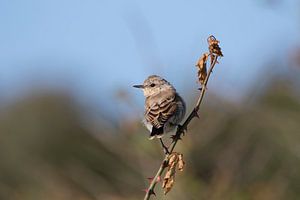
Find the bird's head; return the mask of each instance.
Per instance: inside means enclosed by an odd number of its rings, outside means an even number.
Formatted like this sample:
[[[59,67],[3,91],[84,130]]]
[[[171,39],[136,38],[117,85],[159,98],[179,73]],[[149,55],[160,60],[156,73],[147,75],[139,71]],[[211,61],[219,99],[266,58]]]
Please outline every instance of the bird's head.
[[[166,90],[175,90],[173,86],[167,81],[161,77],[156,75],[151,75],[146,79],[142,85],[134,85],[133,87],[142,89],[144,93],[145,98],[146,97],[158,94],[159,93]]]

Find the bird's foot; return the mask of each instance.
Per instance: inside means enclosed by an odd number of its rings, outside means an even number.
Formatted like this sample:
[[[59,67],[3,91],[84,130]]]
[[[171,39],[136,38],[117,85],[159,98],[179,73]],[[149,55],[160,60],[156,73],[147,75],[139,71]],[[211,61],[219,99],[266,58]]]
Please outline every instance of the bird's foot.
[[[171,136],[172,142],[173,143],[178,140],[181,140],[181,135],[184,135],[186,131],[186,127],[185,129],[182,125],[178,125],[177,130],[175,134]]]

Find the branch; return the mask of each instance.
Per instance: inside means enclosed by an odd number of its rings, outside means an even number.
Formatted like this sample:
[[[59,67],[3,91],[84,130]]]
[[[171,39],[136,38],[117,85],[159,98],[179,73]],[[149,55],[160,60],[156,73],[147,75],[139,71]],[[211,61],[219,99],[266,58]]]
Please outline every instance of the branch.
[[[173,138],[173,142],[170,149],[168,154],[166,154],[164,159],[161,164],[156,174],[148,188],[145,195],[144,200],[149,200],[151,195],[153,194],[155,195],[154,189],[158,181],[157,180],[168,166],[169,158],[169,154],[170,156],[173,152],[175,147],[176,147],[177,141],[181,139],[181,135],[183,135],[192,119],[196,117],[199,117],[198,112],[200,108],[200,106],[203,100],[205,92],[206,92],[207,88],[208,81],[213,70],[213,69],[218,61],[217,62],[218,56],[224,56],[221,54],[216,54],[210,50],[210,59],[211,57],[210,67],[206,76],[202,84],[200,95],[193,110],[191,112],[187,118],[184,122],[182,126],[178,126],[177,130],[175,134],[172,138]],[[210,36],[209,39],[213,37],[214,41],[216,39],[212,36]],[[211,43],[209,42],[210,47],[211,47]]]
[[[176,133],[174,138],[174,142],[169,152],[172,153],[178,141],[179,140],[181,139],[181,135],[186,131],[188,126],[192,119],[196,117],[199,118],[198,112],[200,108],[200,106],[204,97],[204,95],[207,89],[207,84],[210,76],[216,63],[217,63],[217,57],[218,59],[217,55],[212,62],[212,63],[208,72],[207,76],[201,89],[200,95],[194,108],[185,121],[182,126],[179,127]]]

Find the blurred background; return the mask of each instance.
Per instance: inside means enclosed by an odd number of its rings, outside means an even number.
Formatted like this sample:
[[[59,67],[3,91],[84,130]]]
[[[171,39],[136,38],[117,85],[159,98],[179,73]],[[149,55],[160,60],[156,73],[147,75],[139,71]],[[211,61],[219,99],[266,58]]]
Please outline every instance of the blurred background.
[[[214,70],[200,113],[200,120],[191,123],[187,134],[177,146],[177,150],[184,154],[186,165],[185,171],[177,174],[175,186],[167,196],[163,195],[159,185],[156,189],[157,199],[260,200],[300,199],[300,88],[300,3],[296,0],[291,0],[169,1],[99,1],[53,0],[38,1],[2,0],[0,7],[0,199],[7,200],[97,200],[104,199],[109,200],[142,199],[148,183],[147,177],[153,176],[158,168],[163,157],[158,141],[148,141],[148,133],[141,123],[144,99],[141,91],[134,89],[131,85],[141,83],[148,75],[155,74],[163,76],[173,84],[186,101],[190,112],[199,92],[195,64],[201,54],[207,51],[206,39],[211,33],[219,40],[224,56]]]

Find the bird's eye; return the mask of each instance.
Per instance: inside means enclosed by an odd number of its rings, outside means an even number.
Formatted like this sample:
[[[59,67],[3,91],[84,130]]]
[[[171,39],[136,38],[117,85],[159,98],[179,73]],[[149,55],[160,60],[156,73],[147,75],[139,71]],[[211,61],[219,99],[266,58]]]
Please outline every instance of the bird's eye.
[[[150,87],[154,87],[155,85],[153,82],[150,86]]]

